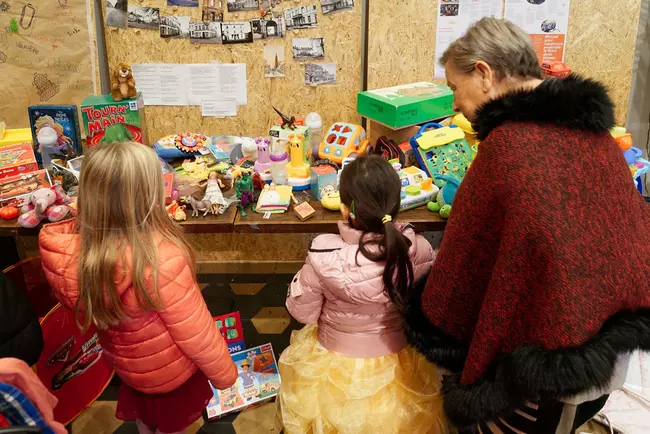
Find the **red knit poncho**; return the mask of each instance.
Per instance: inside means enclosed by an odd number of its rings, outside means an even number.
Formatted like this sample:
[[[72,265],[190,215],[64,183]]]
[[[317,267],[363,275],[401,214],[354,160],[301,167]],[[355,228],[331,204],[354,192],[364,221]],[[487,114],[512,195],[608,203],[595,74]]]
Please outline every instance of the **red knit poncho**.
[[[638,348],[650,349],[650,226],[650,209],[634,186],[628,166],[608,131],[613,125],[613,107],[602,85],[573,75],[565,80],[550,79],[531,91],[522,91],[491,101],[480,109],[474,127],[481,141],[478,154],[457,192],[440,250],[421,298],[421,313],[416,299],[406,318],[410,341],[433,361],[461,375],[450,380],[445,393],[445,408],[451,420],[462,426],[502,414],[527,399],[557,398],[608,384],[617,356]]]

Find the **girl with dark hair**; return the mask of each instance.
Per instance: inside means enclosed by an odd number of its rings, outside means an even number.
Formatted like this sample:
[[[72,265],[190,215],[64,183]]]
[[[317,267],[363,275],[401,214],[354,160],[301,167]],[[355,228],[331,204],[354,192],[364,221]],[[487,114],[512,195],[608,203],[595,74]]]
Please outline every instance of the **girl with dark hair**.
[[[446,425],[441,417],[440,374],[436,367],[406,344],[401,311],[413,281],[424,279],[433,263],[434,253],[428,242],[408,226],[395,222],[399,210],[401,185],[397,174],[388,162],[378,157],[360,157],[345,167],[340,178],[341,210],[345,222],[339,222],[339,234],[319,235],[312,243],[305,264],[291,284],[286,305],[293,317],[308,326],[293,333],[290,345],[280,357],[279,366],[282,382],[278,400],[278,410],[286,433],[375,433],[379,432],[446,433]]]

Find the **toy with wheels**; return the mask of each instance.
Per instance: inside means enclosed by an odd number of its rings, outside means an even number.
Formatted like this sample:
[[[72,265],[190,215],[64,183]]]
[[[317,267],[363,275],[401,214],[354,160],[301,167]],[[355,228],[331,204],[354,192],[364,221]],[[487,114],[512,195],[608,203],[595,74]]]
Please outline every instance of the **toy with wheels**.
[[[319,148],[319,158],[323,159],[327,159],[341,166],[345,158],[352,157],[365,154],[369,144],[369,140],[367,139],[365,130],[360,125],[340,122],[332,125],[326,134]]]
[[[460,180],[451,176],[436,174],[433,179],[446,181],[446,184],[437,192],[436,201],[432,201],[427,204],[428,209],[433,212],[438,212],[442,218],[449,218],[451,211],[451,206],[457,190],[460,185]]]

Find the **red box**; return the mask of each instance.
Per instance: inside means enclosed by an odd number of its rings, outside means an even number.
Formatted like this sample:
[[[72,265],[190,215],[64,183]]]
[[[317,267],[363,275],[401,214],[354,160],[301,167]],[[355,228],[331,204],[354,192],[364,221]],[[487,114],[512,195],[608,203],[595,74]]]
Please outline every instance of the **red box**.
[[[0,148],[0,179],[17,176],[38,170],[38,166],[36,160],[33,148],[31,143],[21,143]]]

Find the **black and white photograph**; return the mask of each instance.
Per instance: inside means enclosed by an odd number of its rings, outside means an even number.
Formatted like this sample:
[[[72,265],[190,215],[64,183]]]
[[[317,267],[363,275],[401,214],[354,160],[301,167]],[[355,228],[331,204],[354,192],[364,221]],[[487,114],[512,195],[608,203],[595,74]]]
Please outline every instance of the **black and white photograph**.
[[[227,0],[227,4],[228,12],[234,12],[255,10],[259,10],[259,0]]]
[[[221,22],[199,21],[190,21],[189,29],[190,35],[190,43],[207,44],[222,44],[221,31]]]
[[[288,30],[298,29],[313,28],[317,27],[317,7],[314,5],[310,6],[302,6],[285,9],[285,17],[286,25]]]
[[[321,0],[321,5],[323,15],[354,9],[354,0]]]
[[[284,20],[282,16],[280,17],[273,17],[269,19],[264,18],[251,20],[251,23],[254,39],[255,40],[270,38],[284,37],[286,32]]]
[[[285,49],[284,45],[268,45],[264,47],[264,76],[268,78],[285,77]]]
[[[190,17],[186,16],[164,16],[160,18],[160,36],[163,38],[175,39],[180,38],[189,38],[189,29]]]
[[[282,0],[259,0],[259,5],[260,9],[264,11],[268,11],[272,10],[281,3]]]
[[[293,59],[300,60],[321,59],[325,57],[324,44],[324,38],[294,38],[292,42],[293,52]]]
[[[312,63],[305,65],[305,84],[313,86],[332,84],[336,83],[336,63]]]
[[[222,43],[225,44],[249,43],[253,42],[253,36],[251,24],[250,22],[221,22]]]
[[[167,5],[170,6],[174,6],[193,7],[198,7],[198,0],[167,0]]]
[[[204,21],[219,22],[223,21],[224,13],[224,7],[223,9],[224,0],[202,0],[202,16],[201,20]]]
[[[159,29],[160,21],[159,9],[151,7],[135,5],[128,5],[128,28],[136,28],[154,30]]]
[[[106,24],[108,27],[121,28],[127,28],[128,20],[128,16],[127,12],[128,2],[127,0],[106,0]]]

